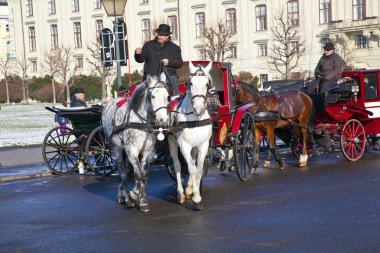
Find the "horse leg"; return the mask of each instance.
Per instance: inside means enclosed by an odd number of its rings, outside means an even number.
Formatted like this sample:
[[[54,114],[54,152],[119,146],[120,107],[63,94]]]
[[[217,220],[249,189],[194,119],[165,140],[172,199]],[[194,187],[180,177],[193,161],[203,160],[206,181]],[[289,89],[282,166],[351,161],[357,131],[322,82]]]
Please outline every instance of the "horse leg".
[[[119,181],[120,181],[118,189],[118,194],[117,198],[119,204],[124,204],[126,203],[127,193],[127,176],[128,172],[127,167],[128,163],[124,160],[123,155],[123,151],[121,148],[117,147],[113,147],[112,149],[115,155],[116,160],[118,169],[119,171]]]
[[[307,166],[308,154],[307,155],[308,135],[308,129],[304,128],[301,129],[303,142],[302,154],[300,154],[299,162],[299,166],[302,167],[303,167]]]
[[[136,176],[137,176],[139,192],[139,208],[141,212],[147,212],[151,211],[151,208],[149,204],[147,199],[146,192],[148,177],[148,167],[152,156],[152,152],[147,152],[149,153],[145,154],[141,160],[141,170],[139,170]]]
[[[194,183],[193,182],[193,178],[189,176],[185,192],[185,195],[186,199],[191,199],[193,195],[193,187]],[[191,154],[192,159],[195,163],[196,160],[198,164],[197,156],[198,152],[196,149],[192,149]]]
[[[262,133],[257,129],[255,129],[255,133],[256,147],[257,147],[255,153],[255,160],[253,166],[253,170],[257,170],[259,163],[259,154],[260,144],[262,137]]]
[[[267,134],[267,138],[269,142],[269,147],[267,156],[263,163],[263,167],[265,168],[269,168],[270,166],[270,162],[272,158],[272,153],[274,154],[273,146],[275,142],[274,133],[274,128],[273,131],[269,131],[269,129],[266,130]]]
[[[177,184],[177,198],[179,203],[182,204],[185,202],[185,198],[182,184],[181,171],[181,165],[178,156],[178,147],[175,139],[171,136],[170,135],[168,139],[169,141],[169,146],[170,154],[173,160],[173,163],[176,174]]]
[[[138,152],[135,151],[130,149],[126,149],[126,152],[130,162],[133,167],[134,172],[135,176],[135,184],[133,188],[128,194],[126,203],[126,207],[130,208],[134,207],[137,200],[140,192],[139,183],[137,172],[138,171],[140,166],[140,162],[138,156]]]
[[[200,187],[201,181],[203,174],[203,169],[204,161],[208,151],[209,143],[207,140],[198,150],[197,161],[197,169],[195,174],[194,172],[193,182],[193,186],[192,193],[193,191],[193,196],[192,198],[195,210],[199,210],[203,209],[202,199],[200,193]]]
[[[192,186],[195,182],[195,178],[196,180],[195,174],[197,169],[195,163],[195,162],[191,154],[192,148],[191,146],[186,143],[182,143],[182,145],[180,146],[182,154],[188,166],[189,176],[188,182],[185,193],[186,198],[190,199],[193,193],[193,188]]]
[[[278,165],[281,170],[285,168],[285,164],[283,160],[281,158],[278,152],[277,147],[275,141],[274,128],[269,131],[268,133],[268,137],[270,140],[270,150],[273,154],[276,160]]]

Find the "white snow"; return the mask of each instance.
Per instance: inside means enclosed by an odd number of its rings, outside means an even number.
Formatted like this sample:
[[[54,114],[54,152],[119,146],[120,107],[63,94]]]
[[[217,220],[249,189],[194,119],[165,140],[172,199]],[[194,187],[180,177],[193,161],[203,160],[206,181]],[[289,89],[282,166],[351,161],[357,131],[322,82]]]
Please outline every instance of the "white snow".
[[[52,104],[38,103],[39,104],[23,105],[1,105],[0,114],[0,147],[21,146],[25,146],[37,144],[42,144],[45,136],[49,130],[58,125],[54,120],[55,114],[43,108],[46,106],[52,107]]]

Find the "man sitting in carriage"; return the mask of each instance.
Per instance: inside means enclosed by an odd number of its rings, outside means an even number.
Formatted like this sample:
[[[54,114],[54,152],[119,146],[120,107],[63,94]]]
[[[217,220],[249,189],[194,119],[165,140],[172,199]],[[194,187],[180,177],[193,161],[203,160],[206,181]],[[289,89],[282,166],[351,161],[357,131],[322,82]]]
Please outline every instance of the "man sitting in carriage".
[[[323,94],[328,92],[341,76],[344,62],[340,56],[335,52],[335,48],[333,43],[329,42],[324,46],[324,53],[320,59],[315,69],[314,74],[317,79],[309,84],[308,89],[309,94],[321,93]]]

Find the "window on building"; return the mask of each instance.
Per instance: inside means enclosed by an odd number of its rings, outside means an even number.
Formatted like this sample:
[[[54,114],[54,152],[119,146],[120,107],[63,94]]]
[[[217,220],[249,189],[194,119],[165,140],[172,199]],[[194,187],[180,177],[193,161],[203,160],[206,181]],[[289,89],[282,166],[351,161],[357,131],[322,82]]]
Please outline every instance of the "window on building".
[[[260,77],[260,85],[263,85],[263,83],[268,81],[268,74],[260,74],[259,79]]]
[[[366,37],[362,35],[355,35],[355,48],[366,48],[368,47],[367,42],[367,37]]]
[[[78,12],[80,10],[79,7],[79,0],[72,0],[72,11],[74,12]]]
[[[149,0],[141,0],[142,5],[144,3],[149,3]]]
[[[261,44],[258,44],[258,55],[261,56],[266,56],[268,55],[267,48],[267,44],[265,43]]]
[[[171,35],[172,39],[177,39],[177,33],[178,35],[177,28],[177,16],[173,15],[172,16],[168,16],[168,25],[170,26],[172,34]]]
[[[375,73],[369,73],[364,75],[364,82],[365,96],[366,100],[376,100],[378,99],[377,78],[377,74]]]
[[[332,41],[328,38],[321,38],[321,48],[322,52],[324,49],[323,48],[327,42],[331,42]]]
[[[256,6],[256,30],[259,31],[266,30],[267,26],[266,25],[266,5],[260,5]]]
[[[325,24],[331,22],[331,0],[320,0],[319,7],[320,24]]]
[[[293,41],[291,42],[290,43],[290,50],[293,52],[299,52],[299,42],[297,41]]]
[[[9,24],[6,24],[6,32],[10,32],[10,28]]]
[[[102,7],[101,0],[94,0],[94,9],[101,9]]]
[[[52,24],[51,27],[51,48],[54,49],[58,48],[59,47],[58,36],[58,29],[56,24]]]
[[[102,30],[103,28],[103,20],[99,19],[101,20],[95,20],[96,29],[96,33],[98,39],[99,38]]]
[[[37,61],[36,60],[32,60],[31,63],[32,71],[36,72],[38,70],[37,67]]]
[[[150,20],[148,19],[143,19],[142,22],[142,42],[145,42],[150,40]]]
[[[353,20],[361,20],[365,18],[365,0],[353,0]]]
[[[30,52],[32,52],[36,51],[36,42],[35,27],[30,27],[28,28],[29,38],[29,48]]]
[[[227,54],[228,52],[228,58],[237,58],[237,50],[236,46],[230,46],[228,49]]]
[[[235,34],[237,30],[236,21],[236,9],[232,8],[233,9],[227,9],[226,12],[226,26],[227,30],[231,32],[233,34]]]
[[[83,68],[83,58],[79,57],[80,58],[76,58],[76,67],[79,68]]]
[[[293,26],[299,26],[299,7],[298,0],[291,0],[293,1],[288,1],[287,6],[288,14],[288,18]]]
[[[202,37],[204,35],[205,25],[205,14],[204,12],[200,12],[195,14],[196,30],[196,37]]]
[[[79,22],[74,22],[74,47],[77,48],[81,48],[82,46],[81,29],[81,23]]]
[[[198,52],[198,59],[201,60],[207,60],[207,55],[206,50],[202,49],[199,49]]]
[[[55,14],[56,12],[56,7],[55,0],[49,0],[48,3],[48,13],[51,14]]]
[[[33,5],[32,0],[26,0],[26,16],[33,16]]]

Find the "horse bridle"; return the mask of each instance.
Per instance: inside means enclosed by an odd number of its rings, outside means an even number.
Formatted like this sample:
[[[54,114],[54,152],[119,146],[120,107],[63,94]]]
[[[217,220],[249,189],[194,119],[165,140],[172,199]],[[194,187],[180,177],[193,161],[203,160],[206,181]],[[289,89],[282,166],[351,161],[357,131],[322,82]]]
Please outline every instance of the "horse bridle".
[[[202,98],[204,99],[204,103],[203,114],[205,110],[207,107],[207,97],[206,97],[209,91],[211,85],[210,82],[210,80],[207,84],[207,90],[206,95],[200,94],[194,95],[194,96],[192,95],[190,87],[191,87],[192,83],[191,81],[192,77],[197,76],[203,76],[207,77],[207,76],[202,69],[200,65],[198,65],[198,70],[194,73],[190,73],[190,78],[187,85],[187,92],[189,95],[192,106],[194,105],[194,99],[198,97]]]
[[[156,115],[159,110],[164,109],[169,110],[169,102],[167,106],[163,106],[159,107],[154,110],[154,109],[151,102],[152,96],[152,91],[157,88],[165,88],[168,92],[169,95],[169,90],[166,84],[158,81],[155,85],[147,90],[147,98],[149,102],[149,108],[154,120],[155,123],[156,119]],[[149,123],[149,120],[148,121]]]

